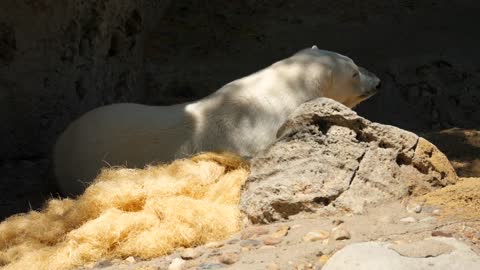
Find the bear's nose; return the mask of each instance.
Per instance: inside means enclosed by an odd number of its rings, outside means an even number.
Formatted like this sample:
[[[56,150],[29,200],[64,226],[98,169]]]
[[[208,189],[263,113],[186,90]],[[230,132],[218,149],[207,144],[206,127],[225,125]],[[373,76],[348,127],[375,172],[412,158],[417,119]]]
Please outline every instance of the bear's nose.
[[[377,91],[380,87],[381,88],[382,83],[380,82],[382,81],[379,81],[376,86],[377,87],[375,87]]]

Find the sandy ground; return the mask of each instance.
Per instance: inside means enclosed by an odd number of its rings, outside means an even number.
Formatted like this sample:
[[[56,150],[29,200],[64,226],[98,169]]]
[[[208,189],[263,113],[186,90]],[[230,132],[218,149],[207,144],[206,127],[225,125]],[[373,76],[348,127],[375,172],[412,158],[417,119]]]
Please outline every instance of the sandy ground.
[[[479,209],[480,191],[480,178],[465,178],[456,185],[439,190],[418,198],[372,206],[361,215],[343,214],[327,217],[319,215],[297,216],[288,221],[273,224],[247,227],[241,232],[224,241],[212,243],[191,249],[179,249],[171,255],[147,261],[132,257],[121,260],[105,261],[90,264],[81,269],[142,269],[146,270],[161,269],[215,269],[219,268],[238,269],[319,269],[338,250],[351,243],[371,241],[379,241],[393,243],[407,243],[421,240],[433,236],[453,237],[469,244],[476,253],[480,255],[480,213]],[[181,264],[182,268],[177,268],[177,264]]]

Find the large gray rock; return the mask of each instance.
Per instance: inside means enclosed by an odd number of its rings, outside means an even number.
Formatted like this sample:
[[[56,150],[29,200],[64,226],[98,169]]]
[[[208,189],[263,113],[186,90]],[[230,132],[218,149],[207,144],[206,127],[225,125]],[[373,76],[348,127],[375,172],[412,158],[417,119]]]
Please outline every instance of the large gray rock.
[[[334,254],[322,269],[327,270],[348,270],[352,269],[361,270],[382,270],[386,269],[393,270],[429,269],[442,270],[460,269],[465,270],[473,270],[480,269],[480,257],[476,254],[465,244],[453,238],[438,238],[434,240],[428,240],[432,243],[437,242],[424,248],[428,248],[437,249],[436,245],[443,246],[447,246],[451,249],[448,252],[438,253],[432,256],[420,257],[414,257],[404,256],[389,248],[389,244],[380,242],[371,242],[351,244]]]
[[[265,223],[288,218],[296,214],[321,210],[343,210],[361,212],[366,204],[401,198],[410,195],[418,195],[439,187],[457,182],[457,177],[446,157],[427,141],[410,132],[391,126],[371,122],[359,116],[355,112],[339,103],[324,97],[304,104],[296,110],[279,130],[277,135],[279,139],[274,144],[251,160],[251,174],[243,189],[240,207],[252,223]]]

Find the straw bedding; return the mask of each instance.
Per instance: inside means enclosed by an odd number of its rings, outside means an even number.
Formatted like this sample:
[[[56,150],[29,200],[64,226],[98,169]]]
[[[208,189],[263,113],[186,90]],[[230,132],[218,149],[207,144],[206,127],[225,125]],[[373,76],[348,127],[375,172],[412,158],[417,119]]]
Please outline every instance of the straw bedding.
[[[35,211],[10,217],[0,224],[0,268],[7,270],[20,269],[71,269],[86,263],[102,259],[121,258],[136,256],[146,259],[167,254],[176,248],[193,246],[225,238],[240,229],[240,213],[238,209],[240,190],[249,173],[247,162],[234,155],[226,153],[204,153],[189,159],[178,160],[168,165],[150,166],[143,169],[112,168],[103,170],[92,185],[77,199],[51,199],[42,211]]]

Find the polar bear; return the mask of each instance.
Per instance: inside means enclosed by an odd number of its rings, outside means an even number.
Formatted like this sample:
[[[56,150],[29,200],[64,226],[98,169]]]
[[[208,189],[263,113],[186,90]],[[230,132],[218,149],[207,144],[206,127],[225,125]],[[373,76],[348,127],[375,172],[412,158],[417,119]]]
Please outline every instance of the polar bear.
[[[149,106],[129,103],[109,105],[92,110],[73,122],[59,138],[54,148],[54,171],[60,191],[66,195],[73,195],[81,193],[102,167],[117,165],[132,167],[141,167],[154,162],[164,162],[204,151],[229,151],[248,157],[265,148],[275,140],[278,129],[292,112],[301,104],[319,97],[327,97],[352,107],[376,93],[381,81],[372,73],[357,65],[349,58],[338,53],[319,49],[314,45],[257,72],[229,83],[210,95],[195,102],[164,106]]]

